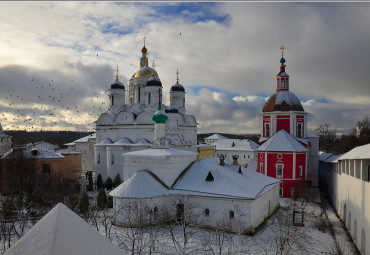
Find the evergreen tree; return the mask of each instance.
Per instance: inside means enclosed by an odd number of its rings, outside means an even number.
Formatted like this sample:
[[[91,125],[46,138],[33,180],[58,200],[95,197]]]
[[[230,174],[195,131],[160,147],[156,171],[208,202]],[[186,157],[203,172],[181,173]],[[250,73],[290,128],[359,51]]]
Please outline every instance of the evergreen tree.
[[[115,188],[121,184],[122,182],[122,180],[119,173],[118,172],[114,179],[113,183],[113,187]]]
[[[87,187],[88,192],[89,191],[93,191],[93,183],[92,172],[88,172],[88,183],[89,183]]]
[[[84,213],[88,212],[89,208],[89,198],[86,192],[85,191],[82,195],[82,196],[79,202],[79,211],[84,214]]]
[[[113,186],[113,183],[111,178],[109,176],[106,181],[106,185],[105,186],[107,190],[111,190]]]
[[[102,178],[101,174],[98,174],[96,183],[98,191],[99,190],[103,188],[103,186]]]
[[[109,208],[113,208],[113,197],[109,195],[107,197],[107,207]]]
[[[98,207],[102,209],[106,207],[107,203],[107,197],[104,189],[102,188],[101,188],[98,193],[97,198],[97,203]]]

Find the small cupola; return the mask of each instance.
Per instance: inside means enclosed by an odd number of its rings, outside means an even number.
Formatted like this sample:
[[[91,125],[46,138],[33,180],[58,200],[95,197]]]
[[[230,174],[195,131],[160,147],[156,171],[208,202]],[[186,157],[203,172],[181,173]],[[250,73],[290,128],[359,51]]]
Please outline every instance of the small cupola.
[[[117,65],[116,74],[116,80],[112,83],[110,88],[113,89],[121,89],[125,90],[124,84],[118,80],[118,72],[119,70]]]
[[[162,84],[159,78],[157,76],[156,78],[155,71],[155,64],[153,60],[152,68],[152,72],[153,72],[151,77],[147,80],[146,86],[151,86],[162,87]]]

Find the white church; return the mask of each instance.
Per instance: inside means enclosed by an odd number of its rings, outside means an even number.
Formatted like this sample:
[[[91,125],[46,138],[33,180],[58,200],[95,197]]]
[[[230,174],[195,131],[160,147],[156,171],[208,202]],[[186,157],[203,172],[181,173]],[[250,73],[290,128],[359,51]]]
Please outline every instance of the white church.
[[[118,80],[118,67],[117,70],[116,80],[111,84],[109,91],[109,107],[108,111],[100,116],[96,122],[96,134],[67,144],[68,149],[78,150],[84,152],[82,156],[82,171],[95,171],[95,177],[100,173],[104,181],[108,176],[113,179],[117,173],[122,172],[122,153],[147,149],[151,148],[154,135],[154,124],[152,120],[153,113],[157,110],[163,87],[157,71],[153,68],[148,66],[148,53],[144,40],[144,45],[141,51],[142,55],[140,59],[140,69],[134,73],[129,81],[128,95],[126,100],[126,86]],[[194,115],[186,115],[185,102],[185,89],[179,82],[178,71],[177,73],[177,82],[170,88],[170,105],[168,106],[161,104],[161,106],[168,116],[168,121],[166,124],[166,130],[169,146],[180,150],[196,152],[197,148],[197,123]],[[95,163],[93,168],[91,162],[94,154]]]
[[[158,110],[154,113],[152,118],[155,123],[155,135],[153,143],[150,149],[123,153],[123,169],[119,170],[124,182],[110,193],[113,198],[113,205],[116,212],[120,215],[116,223],[124,225],[136,223],[132,217],[133,213],[126,209],[138,206],[147,211],[149,206],[150,212],[159,213],[166,208],[174,219],[181,220],[185,217],[189,217],[188,213],[191,206],[193,219],[200,224],[215,227],[224,227],[217,225],[222,221],[227,222],[229,227],[234,231],[242,233],[252,231],[264,221],[279,205],[279,191],[280,181],[276,179],[260,174],[253,169],[249,169],[215,158],[196,161],[197,153],[193,152],[170,148],[170,140],[166,134],[166,123],[169,118],[159,105]],[[147,212],[144,217],[152,217]]]

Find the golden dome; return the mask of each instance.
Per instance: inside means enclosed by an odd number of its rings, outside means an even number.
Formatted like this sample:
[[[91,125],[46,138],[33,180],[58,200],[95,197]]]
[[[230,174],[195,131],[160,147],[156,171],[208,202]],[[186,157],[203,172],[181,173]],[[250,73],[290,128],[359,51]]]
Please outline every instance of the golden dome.
[[[146,49],[145,45],[144,45],[141,51],[143,53],[147,53],[147,49]]]
[[[141,68],[136,72],[134,76],[135,78],[140,77],[146,76],[147,77],[151,77],[153,74],[153,68],[152,68],[148,66],[145,66]],[[159,78],[158,74],[154,69],[154,73],[155,77]]]

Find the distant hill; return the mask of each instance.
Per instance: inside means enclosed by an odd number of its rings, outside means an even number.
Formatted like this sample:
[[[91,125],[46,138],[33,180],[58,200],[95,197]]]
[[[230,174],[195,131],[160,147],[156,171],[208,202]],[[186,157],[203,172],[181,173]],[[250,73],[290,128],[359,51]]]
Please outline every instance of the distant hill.
[[[232,139],[249,139],[257,143],[259,143],[258,142],[260,135],[258,134],[233,134],[221,133],[217,133],[227,138]],[[197,141],[200,142],[204,142],[204,138],[205,138],[214,134],[216,133],[204,133],[202,134],[197,134]]]
[[[13,144],[16,145],[36,142],[43,141],[51,143],[56,144],[62,147],[65,144],[94,133],[95,132],[70,131],[39,131],[35,132],[21,131],[5,131],[6,134],[13,136]],[[257,143],[260,135],[256,134],[237,134],[217,133],[224,136],[230,139],[250,139]],[[204,138],[205,138],[216,133],[203,133],[197,135],[197,142],[204,142]]]
[[[12,140],[14,145],[38,142],[43,141],[58,145],[62,147],[66,143],[68,143],[91,134],[95,132],[62,131],[40,131],[36,132],[18,131],[5,131],[6,134],[13,136]]]

